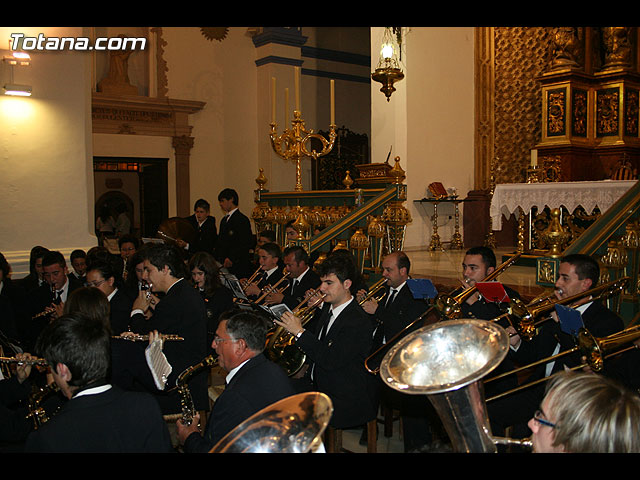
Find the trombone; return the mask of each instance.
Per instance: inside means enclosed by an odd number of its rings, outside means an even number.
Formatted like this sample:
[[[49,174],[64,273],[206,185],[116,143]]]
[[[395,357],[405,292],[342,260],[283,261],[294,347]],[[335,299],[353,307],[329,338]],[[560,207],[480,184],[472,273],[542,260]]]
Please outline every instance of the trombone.
[[[530,368],[553,361],[573,353],[580,351],[587,361],[569,370],[578,370],[589,366],[594,372],[601,372],[604,367],[604,360],[638,347],[634,345],[628,346],[626,345],[640,339],[640,325],[636,325],[605,337],[595,337],[585,328],[580,329],[576,338],[576,346],[540,360],[484,380],[485,383],[503,378]],[[522,390],[546,381],[553,377],[552,375],[519,386],[491,397],[486,400],[488,402]],[[624,346],[627,348],[617,349]]]
[[[385,288],[387,280],[386,278],[382,277],[371,286],[368,291],[358,303],[361,307],[365,303],[370,300],[374,300],[379,303],[386,294],[386,291],[383,291],[380,295],[379,292]]]
[[[542,315],[549,312],[554,309],[556,305],[571,305],[582,299],[590,297],[595,300],[611,296],[623,291],[631,277],[622,277],[620,279],[600,285],[581,293],[562,299],[558,299],[553,295],[540,299],[534,301],[526,305],[519,299],[511,299],[507,312],[493,319],[492,321],[498,321],[503,318],[507,318],[509,322],[517,332],[522,339],[529,341],[535,336],[538,326],[549,319],[535,320]]]
[[[435,308],[443,319],[459,318],[461,315],[461,306],[464,301],[477,291],[477,286],[474,286],[464,290],[455,296],[448,294],[442,294],[437,296],[434,304],[423,313],[365,359],[365,367],[371,374],[377,374],[380,369],[380,362],[391,346],[404,336],[417,325],[424,321]],[[509,258],[483,279],[483,282],[491,281],[504,271],[515,263],[523,253],[519,252]]]

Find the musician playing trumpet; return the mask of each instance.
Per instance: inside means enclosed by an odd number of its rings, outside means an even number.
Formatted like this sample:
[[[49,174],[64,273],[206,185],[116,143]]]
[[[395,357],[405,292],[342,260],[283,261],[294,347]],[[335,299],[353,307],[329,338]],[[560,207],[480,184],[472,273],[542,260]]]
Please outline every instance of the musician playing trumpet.
[[[287,289],[282,292],[271,292],[265,299],[265,303],[270,305],[283,303],[293,310],[305,297],[310,290],[314,290],[318,288],[321,282],[319,277],[316,272],[311,269],[309,263],[309,256],[304,248],[300,246],[291,246],[284,249],[283,256],[283,262],[292,279]]]
[[[275,243],[268,243],[261,246],[258,250],[258,258],[261,271],[257,278],[251,283],[244,288],[245,294],[250,298],[258,298],[264,291],[264,289],[277,283],[283,277],[283,270],[280,265],[281,251],[279,246]]]

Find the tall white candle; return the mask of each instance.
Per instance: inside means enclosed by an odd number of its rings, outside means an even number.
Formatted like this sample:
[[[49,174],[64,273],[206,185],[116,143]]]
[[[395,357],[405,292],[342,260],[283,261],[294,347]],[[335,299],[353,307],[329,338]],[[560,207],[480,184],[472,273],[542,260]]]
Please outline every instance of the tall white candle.
[[[334,79],[330,80],[330,107],[331,109],[330,124],[333,125],[335,124],[335,90]]]
[[[288,128],[288,124],[289,122],[288,118],[289,108],[289,89],[285,87],[285,121],[284,128]]]
[[[276,120],[276,78],[272,77],[271,93],[272,99],[272,123],[275,124]]]
[[[300,112],[300,67],[294,67],[294,83],[295,91],[294,89],[295,95],[295,109]]]
[[[536,168],[537,166],[537,151],[538,150],[535,149],[531,150],[531,166],[532,168]]]

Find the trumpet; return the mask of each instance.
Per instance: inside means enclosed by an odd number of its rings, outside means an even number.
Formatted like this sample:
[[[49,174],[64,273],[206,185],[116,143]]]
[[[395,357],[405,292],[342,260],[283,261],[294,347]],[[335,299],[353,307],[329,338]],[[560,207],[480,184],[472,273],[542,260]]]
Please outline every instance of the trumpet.
[[[251,303],[257,305],[261,303],[267,296],[273,293],[281,293],[285,291],[288,286],[288,278],[290,276],[290,272],[288,270],[284,269],[282,277],[273,285],[267,285],[262,288],[262,292],[261,296]],[[286,280],[287,284],[279,288],[280,284]]]
[[[370,287],[366,295],[358,302],[361,307],[365,302],[370,300],[374,300],[378,303],[386,295],[386,291],[383,291],[382,294],[378,295],[381,290],[384,290],[387,282],[386,278],[382,277]]]
[[[461,306],[464,301],[477,291],[477,287],[474,286],[464,290],[456,296],[446,295],[438,295],[434,304],[412,322],[407,325],[399,332],[365,359],[365,367],[370,373],[375,374],[379,372],[382,359],[391,346],[403,337],[417,325],[419,325],[425,321],[434,309],[438,312],[443,319],[458,318],[461,314]],[[483,282],[491,281],[517,261],[523,253],[516,253],[496,268],[493,272],[483,279]]]
[[[279,326],[268,336],[265,349],[265,355],[272,361],[280,365],[290,377],[294,375],[302,368],[306,359],[306,355],[300,348],[295,345],[295,336],[281,326]],[[298,304],[292,312],[296,317],[300,318],[303,327],[313,316],[317,307],[323,303],[326,294],[319,294],[319,289],[314,291]]]
[[[46,366],[48,361],[42,358],[32,358],[28,360],[23,359],[19,359],[15,357],[0,357],[0,363],[5,363],[21,365],[33,365]]]
[[[254,282],[259,275],[262,271],[262,267],[258,267],[254,273],[250,276],[250,278],[240,281],[240,285],[243,290],[244,291],[248,285],[249,285]]]
[[[131,332],[124,332],[121,334],[110,337],[116,339],[121,339],[131,341],[149,341],[149,334],[138,334]],[[162,341],[183,341],[184,339],[183,337],[173,334],[160,334],[159,337]]]

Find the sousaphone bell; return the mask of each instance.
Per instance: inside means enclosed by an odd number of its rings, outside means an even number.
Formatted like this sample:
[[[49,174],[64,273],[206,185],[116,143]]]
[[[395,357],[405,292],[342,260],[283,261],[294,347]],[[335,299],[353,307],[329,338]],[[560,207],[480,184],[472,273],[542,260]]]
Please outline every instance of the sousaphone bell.
[[[527,442],[494,437],[491,433],[481,379],[499,365],[508,353],[509,336],[505,329],[493,322],[471,319],[461,319],[433,324],[419,329],[403,338],[388,351],[381,364],[380,376],[388,386],[405,394],[426,395],[435,408],[442,421],[456,452],[478,453],[497,452],[496,444],[521,443]]]

